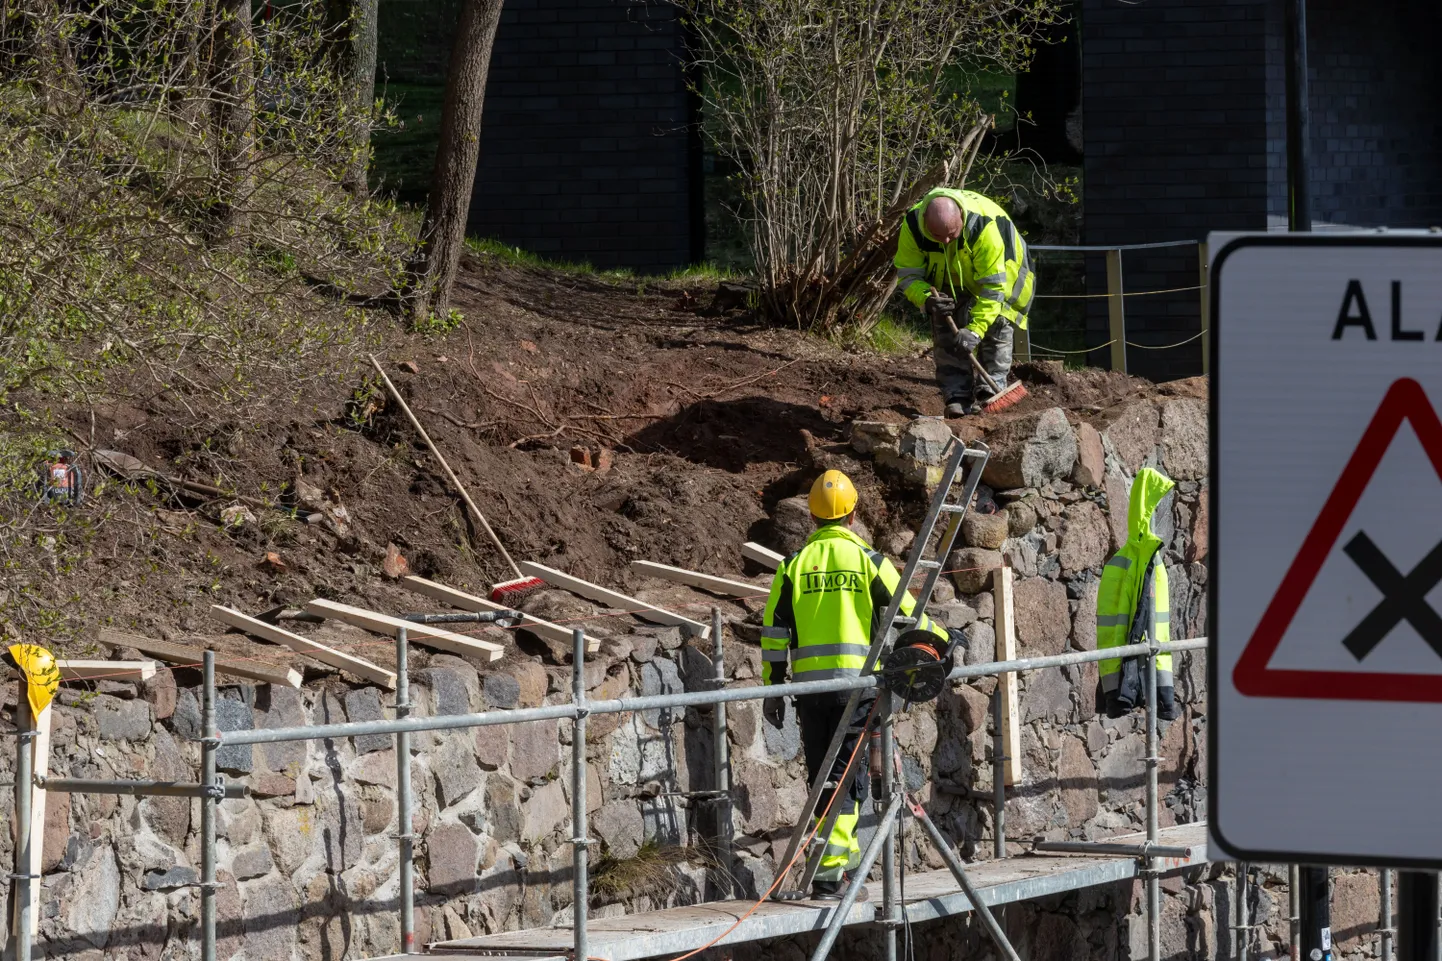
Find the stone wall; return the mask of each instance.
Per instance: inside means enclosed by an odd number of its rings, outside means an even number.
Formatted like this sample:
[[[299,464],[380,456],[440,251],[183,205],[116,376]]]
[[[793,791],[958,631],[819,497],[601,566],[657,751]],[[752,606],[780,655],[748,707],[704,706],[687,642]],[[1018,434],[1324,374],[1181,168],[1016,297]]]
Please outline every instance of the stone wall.
[[[968,664],[992,658],[995,614],[985,570],[1006,558],[1016,572],[1017,631],[1023,655],[1090,649],[1099,568],[1125,534],[1120,519],[1133,473],[1153,464],[1179,482],[1157,517],[1172,585],[1173,637],[1205,634],[1206,468],[1205,407],[1197,398],[1164,395],[1081,420],[1058,408],[1022,419],[987,438],[995,452],[981,497],[931,612],[966,633]],[[270,961],[363,958],[397,951],[397,868],[394,743],[387,736],[223,749],[219,767],[250,784],[254,797],[220,804],[220,957]],[[419,939],[425,941],[565,922],[570,915],[569,721],[548,721],[414,737]],[[84,959],[196,958],[199,803],[76,795],[51,799],[39,909],[43,956]],[[685,794],[713,787],[708,711],[592,716],[587,737],[595,912],[602,916],[715,897],[716,875],[704,856],[710,816]],[[1021,780],[1007,795],[1008,838],[1095,838],[1144,828],[1142,716],[1105,720],[1094,711],[1095,666],[1032,673],[1021,681]],[[199,708],[195,672],[175,671],[142,685],[99,681],[92,692],[65,688],[55,715],[53,774],[89,777],[194,779],[198,773]],[[968,859],[990,857],[990,790],[987,680],[954,685],[935,703],[915,707],[896,724],[907,782]],[[738,881],[747,894],[765,889],[807,791],[794,716],[780,732],[766,725],[755,701],[729,707]],[[530,611],[557,620],[580,619],[602,644],[585,673],[591,697],[702,689],[710,677],[709,647],[672,629],[628,624],[564,593],[547,590],[525,602]],[[504,660],[489,665],[416,649],[412,684],[420,715],[565,703],[571,676],[561,654],[522,634]],[[1031,958],[1138,958],[1145,953],[1140,887],[1129,883],[1008,907],[1003,921]],[[223,730],[377,719],[392,714],[390,694],[333,675],[312,678],[301,691],[232,683],[222,686],[218,713]],[[1182,716],[1162,730],[1162,825],[1206,816],[1204,659],[1184,654],[1176,665]],[[1212,865],[1165,881],[1164,957],[1233,957],[1230,932],[1236,887],[1230,869]],[[857,425],[853,448],[817,455],[862,472],[868,459],[902,491],[924,482],[947,437],[939,420]],[[1338,875],[1336,928],[1344,959],[1358,959],[1374,951],[1375,875]],[[728,608],[727,683],[759,684],[758,601]],[[1265,869],[1253,887],[1260,957],[1274,957],[1286,941],[1284,872]],[[989,946],[965,917],[916,927],[917,954],[930,959],[988,956]],[[808,939],[739,948],[734,957],[799,958]],[[908,871],[942,867],[931,846],[910,835],[904,847]],[[791,501],[776,512],[776,546],[800,533]],[[875,958],[875,934],[845,934],[844,950]],[[895,556],[908,546],[905,533],[878,527],[876,542]],[[642,599],[673,604],[711,602],[659,590]],[[0,863],[8,863],[12,840],[0,835]]]

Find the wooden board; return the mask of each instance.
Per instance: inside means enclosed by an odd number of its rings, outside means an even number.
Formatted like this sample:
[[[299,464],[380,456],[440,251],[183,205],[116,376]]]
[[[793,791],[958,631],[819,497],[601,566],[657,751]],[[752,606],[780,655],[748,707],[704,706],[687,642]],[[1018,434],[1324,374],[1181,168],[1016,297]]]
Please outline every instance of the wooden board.
[[[72,660],[56,660],[63,680],[84,680],[103,679],[144,681],[151,679],[155,675],[157,668],[153,661]]]
[[[751,542],[747,542],[742,545],[741,552],[744,557],[754,561],[771,570],[778,570],[785,560],[784,556],[761,545]]]
[[[44,789],[32,786],[31,813],[31,836],[29,873],[37,876],[41,875],[44,861],[44,851],[47,793]],[[50,740],[53,711],[53,705],[47,707],[39,716],[34,725],[37,735],[33,743],[32,764],[33,775],[38,778],[47,777],[50,757]],[[38,935],[40,884],[38,880],[32,884],[31,937]]]
[[[332,601],[317,599],[306,603],[306,611],[324,617],[334,618],[379,634],[396,638],[399,628],[406,628],[411,641],[459,655],[476,657],[483,660],[499,660],[503,655],[506,648],[492,642],[451,632],[437,627],[410,622],[403,619]]]
[[[412,575],[403,578],[402,585],[417,593],[465,611],[476,612],[497,612],[514,609],[425,578]],[[523,613],[519,624],[523,628],[554,643],[566,645],[573,643],[572,629]],[[598,652],[601,639],[588,636],[587,643],[588,654]]]
[[[722,596],[745,599],[764,599],[770,590],[767,586],[734,580],[644,560],[631,561],[631,569],[638,573],[697,588]]]
[[[652,623],[681,627],[702,638],[709,637],[710,627],[670,611],[611,590],[551,568],[529,562],[521,562],[519,566],[526,573],[540,578],[548,583],[618,610],[624,610]]]
[[[114,648],[133,648],[167,662],[200,669],[203,659],[203,648],[174,644],[114,630],[102,629],[99,636],[100,642]],[[258,661],[240,660],[231,655],[218,654],[215,658],[215,669],[218,673],[297,688],[301,687],[302,675],[298,671],[280,666],[267,665]]]
[[[1008,786],[1014,786],[1019,780],[1021,745],[1017,673],[1009,672],[998,676],[1002,694],[1001,702],[1002,712],[1003,750],[1006,756],[1004,782]],[[992,571],[996,644],[995,659],[999,661],[1016,660],[1015,615],[1011,567],[1003,566]]]
[[[212,605],[211,616],[221,622],[253,636],[285,646],[361,678],[393,690],[396,682],[396,674],[373,663],[300,636],[222,605]]]

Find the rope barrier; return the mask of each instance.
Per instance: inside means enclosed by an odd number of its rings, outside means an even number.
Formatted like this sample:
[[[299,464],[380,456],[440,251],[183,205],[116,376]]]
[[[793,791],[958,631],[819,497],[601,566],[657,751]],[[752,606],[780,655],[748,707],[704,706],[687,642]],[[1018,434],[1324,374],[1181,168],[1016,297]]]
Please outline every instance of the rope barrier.
[[[1116,343],[1115,338],[1095,347],[1076,350],[1061,350],[1044,346],[1033,341],[1029,345],[1033,351],[1039,350],[1044,352],[1061,355],[1077,355],[1086,354],[1107,348]],[[1185,345],[1200,338],[1206,334],[1208,330],[1204,329],[1196,334],[1181,341],[1172,344],[1158,345],[1147,345],[1125,340],[1127,346],[1148,350],[1154,350],[1171,349]]]
[[[1193,291],[1205,289],[1206,284],[1144,291],[1123,292],[1119,295],[1124,298]],[[1109,299],[1117,295],[1110,293],[1099,293],[1097,294],[1035,294],[1032,299],[1069,299],[1074,300],[1097,299]]]

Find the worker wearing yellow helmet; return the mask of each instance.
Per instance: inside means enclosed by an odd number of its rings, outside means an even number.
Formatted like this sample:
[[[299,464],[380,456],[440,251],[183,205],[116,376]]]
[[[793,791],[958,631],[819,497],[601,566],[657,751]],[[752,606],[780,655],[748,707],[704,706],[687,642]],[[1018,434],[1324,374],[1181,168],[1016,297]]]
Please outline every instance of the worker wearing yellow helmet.
[[[852,481],[841,471],[828,470],[815,481],[808,500],[816,529],[801,550],[788,557],[775,574],[764,616],[761,641],[763,684],[785,683],[789,661],[796,682],[859,676],[877,629],[901,579],[893,564],[853,532],[858,494]],[[808,772],[814,782],[836,727],[847,722],[850,730],[827,778],[835,783],[844,773],[875,694],[867,693],[853,719],[843,718],[849,691],[798,696],[797,713]],[[813,898],[840,899],[860,858],[856,829],[867,780],[864,763],[859,763],[850,782],[841,787],[846,793],[812,887]],[[786,699],[766,698],[763,711],[768,722],[779,729],[785,723]],[[946,639],[946,633],[922,613],[916,626]],[[830,804],[832,791],[825,792],[817,808],[818,822]],[[911,615],[915,601],[908,595],[902,599],[901,612]]]

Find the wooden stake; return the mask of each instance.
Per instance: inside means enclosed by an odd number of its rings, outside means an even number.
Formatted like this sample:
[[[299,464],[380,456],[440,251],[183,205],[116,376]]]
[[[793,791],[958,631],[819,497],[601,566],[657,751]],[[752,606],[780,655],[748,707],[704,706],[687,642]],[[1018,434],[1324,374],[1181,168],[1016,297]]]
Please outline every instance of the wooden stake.
[[[105,679],[139,681],[149,680],[155,675],[157,668],[153,661],[66,660],[57,660],[56,664],[64,681]]]
[[[203,661],[203,649],[166,642],[114,630],[101,629],[99,639],[101,643],[114,648],[133,648],[172,664],[179,664],[198,669]],[[234,655],[220,655],[215,658],[216,672],[296,688],[301,688],[302,675],[296,670],[277,665],[267,665],[257,661],[238,660]]]
[[[995,658],[999,661],[1016,660],[1015,612],[1012,581],[1013,571],[1008,565],[992,571],[996,644]],[[1017,784],[1020,767],[1021,741],[1017,675],[1013,672],[998,675],[998,682],[1002,687],[1001,703],[1002,707],[1003,744],[1006,757],[1003,782],[1009,786]]]
[[[391,690],[395,688],[396,674],[368,661],[343,652],[269,624],[222,605],[212,605],[211,616],[221,622],[256,637],[279,644]]]
[[[766,597],[768,590],[767,586],[738,581],[644,560],[631,561],[631,569],[638,573],[697,588],[725,597],[744,598]]]
[[[44,789],[32,784],[30,864],[27,871],[36,877],[33,890],[38,894],[43,865],[47,793]],[[32,771],[36,778],[47,777],[50,757],[50,740],[53,711],[53,704],[49,706],[33,721],[37,735],[33,742]],[[40,911],[32,909],[30,913],[32,938],[37,936]]]
[[[670,611],[572,576],[558,570],[529,562],[522,562],[521,566],[524,571],[549,583],[612,608],[629,612],[645,620],[660,624],[683,627],[694,636],[705,638],[710,634],[709,626]]]
[[[761,545],[751,542],[742,544],[741,552],[744,557],[752,560],[773,571],[779,569],[785,560],[784,556]]]

